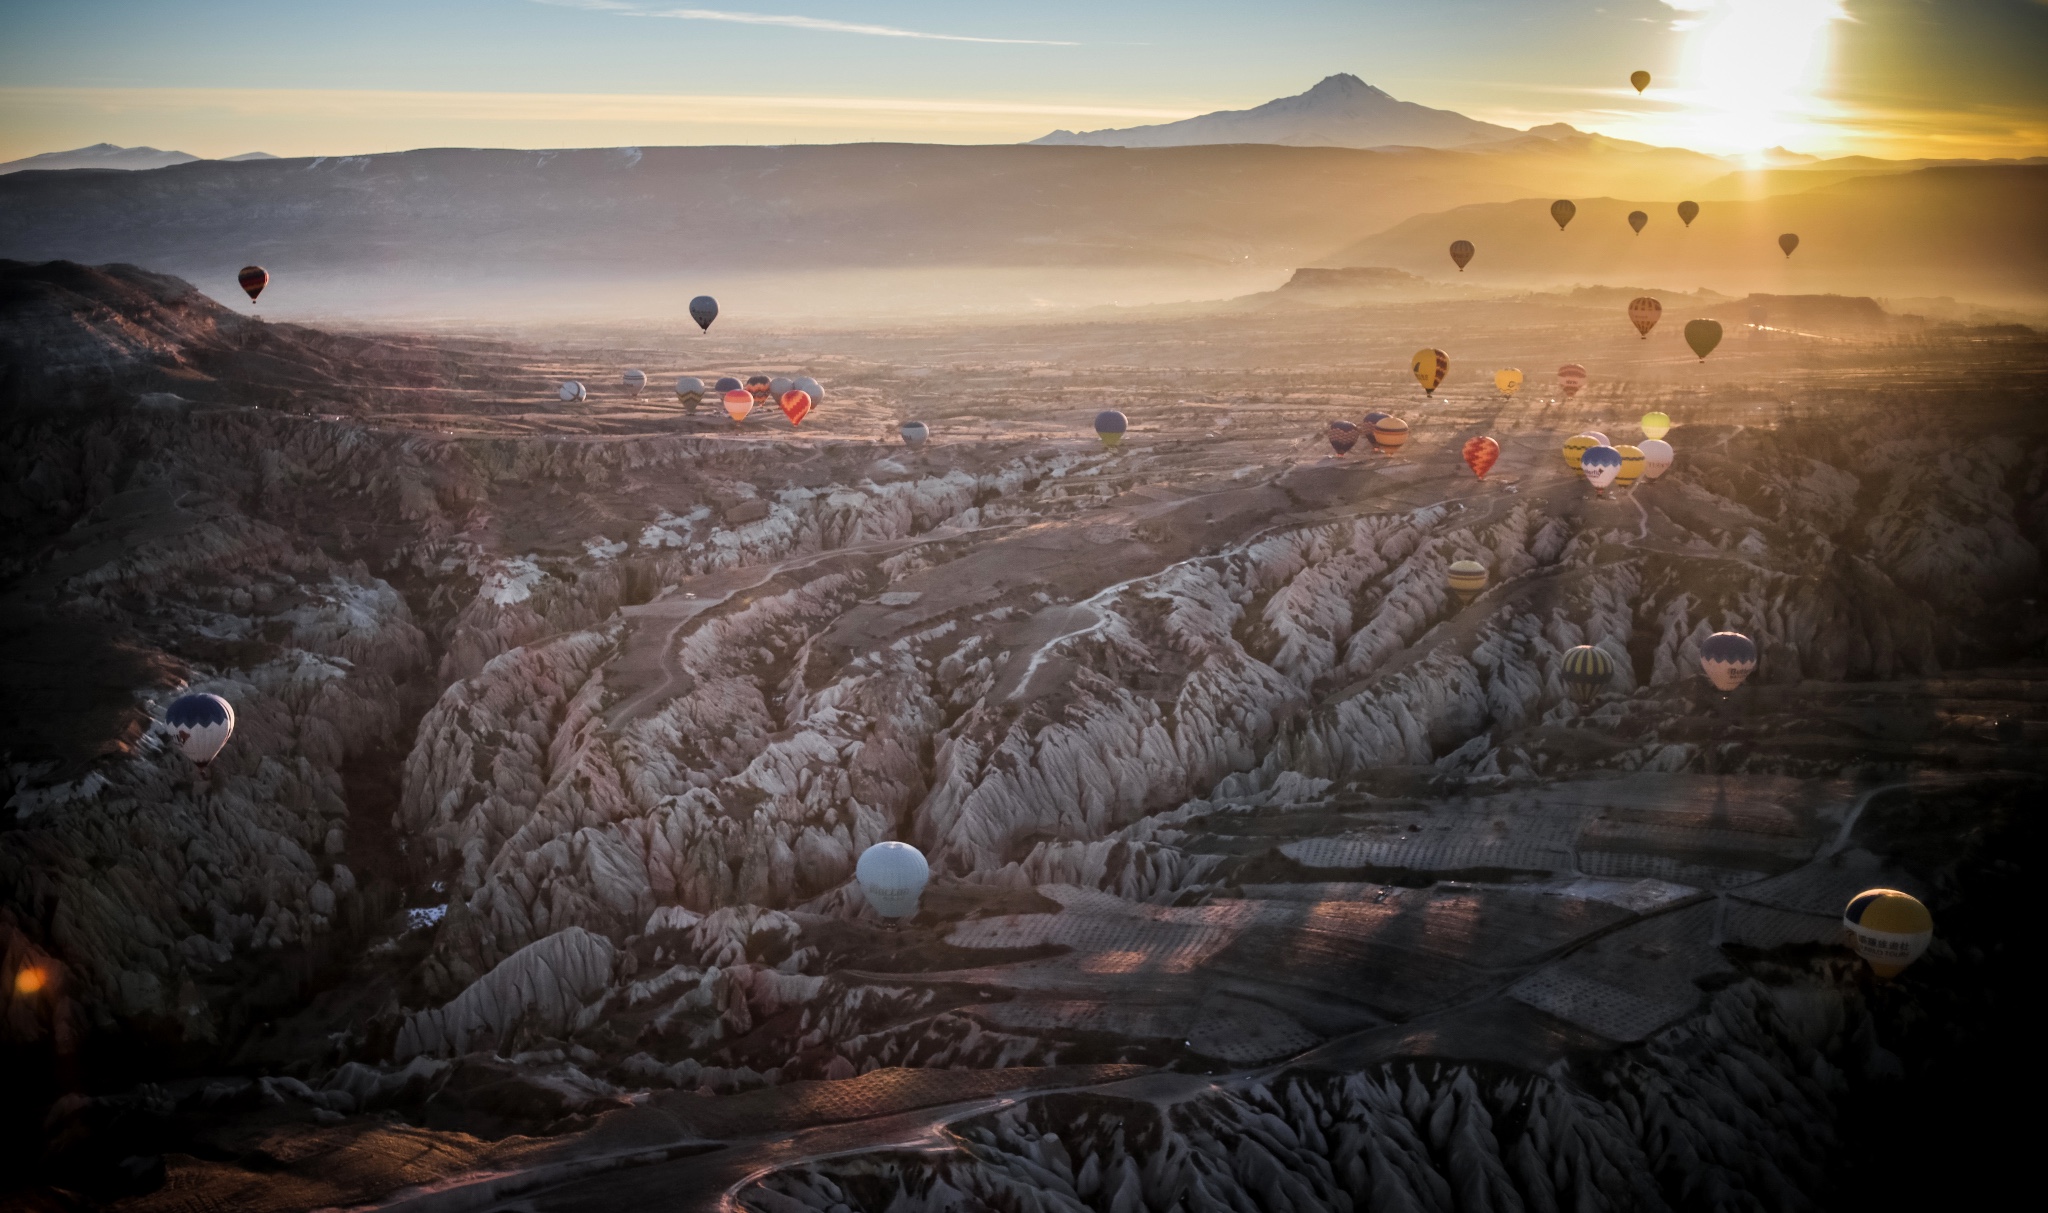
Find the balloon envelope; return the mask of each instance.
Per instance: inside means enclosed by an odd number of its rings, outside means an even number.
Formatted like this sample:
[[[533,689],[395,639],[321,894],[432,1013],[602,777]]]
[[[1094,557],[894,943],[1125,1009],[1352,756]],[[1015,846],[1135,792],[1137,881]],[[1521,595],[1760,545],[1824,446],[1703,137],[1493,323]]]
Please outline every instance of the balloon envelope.
[[[777,376],[770,379],[769,386],[769,396],[771,400],[779,401],[785,393],[795,390],[797,386],[790,377]]]
[[[166,711],[165,724],[179,748],[195,765],[203,769],[217,756],[232,735],[236,718],[231,705],[219,695],[196,693],[178,697]]]
[[[1465,461],[1479,479],[1483,479],[1499,458],[1500,446],[1492,437],[1481,436],[1468,440],[1464,445],[1461,453]]]
[[[1685,341],[1702,362],[1718,346],[1723,336],[1722,326],[1716,321],[1709,319],[1695,319],[1687,323],[1684,330]]]
[[[1462,559],[1448,565],[1446,572],[1446,585],[1459,599],[1462,604],[1468,605],[1487,586],[1488,572],[1485,566],[1474,560]]]
[[[1640,421],[1641,432],[1648,439],[1661,439],[1672,429],[1672,422],[1668,415],[1660,410],[1644,413]]]
[[[1590,484],[1597,489],[1604,489],[1614,482],[1619,475],[1623,460],[1619,452],[1609,446],[1597,445],[1587,449],[1581,456],[1580,469]]]
[[[1411,370],[1427,395],[1432,395],[1435,387],[1442,383],[1448,372],[1448,358],[1446,352],[1433,348],[1425,348],[1416,352],[1411,359]]]
[[[1700,208],[1698,203],[1691,201],[1683,201],[1677,205],[1677,212],[1684,225],[1689,228],[1690,224],[1699,213]]]
[[[675,386],[675,391],[679,401],[693,407],[701,401],[705,388],[704,381],[695,377],[685,376],[678,379]]]
[[[1119,444],[1128,428],[1128,420],[1124,414],[1115,410],[1103,410],[1096,415],[1094,421],[1094,429],[1104,446],[1113,447]]]
[[[1598,439],[1590,435],[1580,434],[1568,439],[1563,445],[1563,457],[1568,466],[1575,471],[1582,471],[1582,459],[1585,452],[1601,444]]]
[[[1785,233],[1778,236],[1778,245],[1783,251],[1785,256],[1789,258],[1799,245],[1800,239],[1798,235],[1793,233]]]
[[[1622,458],[1621,467],[1614,481],[1614,487],[1623,489],[1632,488],[1641,476],[1646,466],[1646,457],[1638,447],[1631,445],[1621,445],[1613,447]]]
[[[1581,645],[1568,650],[1564,656],[1560,676],[1571,696],[1581,704],[1590,704],[1605,690],[1611,686],[1616,667],[1613,659],[1605,650],[1589,645]]]
[[[1550,214],[1562,232],[1576,214],[1576,205],[1569,200],[1561,199],[1551,203]]]
[[[558,390],[558,397],[564,402],[573,402],[587,399],[587,390],[580,382],[570,381],[561,384]]]
[[[754,396],[743,388],[737,388],[722,394],[722,406],[734,423],[742,422],[749,414],[754,406]]]
[[[908,447],[917,448],[925,444],[929,437],[929,428],[926,423],[916,420],[908,420],[899,425],[899,433],[902,440]]]
[[[1636,234],[1640,233],[1646,225],[1649,217],[1646,212],[1638,210],[1630,212],[1626,220]]]
[[[1375,447],[1383,453],[1392,454],[1403,447],[1409,436],[1409,426],[1403,419],[1391,416],[1383,416],[1374,423],[1373,438]]]
[[[1474,245],[1470,242],[1465,240],[1459,240],[1452,243],[1449,248],[1450,256],[1461,272],[1471,260],[1475,251]]]
[[[707,295],[692,298],[688,306],[690,316],[699,325],[701,330],[707,331],[718,314],[718,306],[714,298]]]
[[[1669,469],[1675,459],[1675,453],[1669,444],[1659,439],[1649,439],[1638,445],[1645,458],[1644,475],[1646,479],[1655,479]]]
[[[269,275],[262,267],[252,265],[243,268],[238,275],[238,283],[253,302],[269,282]]]
[[[1494,379],[1497,389],[1503,394],[1511,397],[1518,392],[1524,381],[1524,374],[1518,369],[1509,368],[1497,371]]]
[[[1637,70],[1630,75],[1630,82],[1639,94],[1647,88],[1651,81],[1651,74],[1644,70]]]
[[[1602,432],[1588,430],[1581,435],[1592,439],[1595,445],[1604,445],[1611,446],[1612,444],[1609,438]]]
[[[1391,415],[1382,411],[1372,410],[1364,414],[1359,424],[1368,443],[1377,448],[1376,430],[1377,422]]]
[[[1578,364],[1565,364],[1558,369],[1557,376],[1559,384],[1566,398],[1574,398],[1587,382],[1588,374],[1585,367]]]
[[[738,378],[731,376],[725,376],[717,379],[714,385],[714,390],[722,395],[726,392],[742,389],[744,385]]]
[[[647,381],[647,377],[644,371],[636,369],[627,369],[623,375],[623,382],[630,395],[637,398],[645,388]]]
[[[791,388],[780,396],[778,403],[794,429],[812,409],[810,397],[803,391]]]
[[[825,394],[823,388],[816,379],[808,376],[798,376],[793,381],[793,387],[807,393],[811,398],[813,410],[822,406]]]
[[[1661,318],[1662,308],[1661,303],[1653,297],[1644,296],[1636,298],[1628,306],[1628,316],[1630,321],[1645,339]]]
[[[771,380],[768,376],[756,375],[748,378],[743,386],[753,397],[757,405],[768,403],[771,399]]]
[[[929,881],[929,867],[924,855],[914,847],[900,841],[884,841],[870,847],[862,853],[856,865],[856,878],[868,903],[884,918],[904,918],[915,914],[920,896]]]
[[[1333,420],[1326,426],[1326,436],[1334,452],[1340,456],[1348,454],[1355,446],[1360,436],[1360,431],[1357,425],[1347,420]]]
[[[1758,652],[1753,640],[1740,633],[1725,631],[1712,634],[1700,646],[1700,663],[1703,671],[1715,687],[1725,693],[1738,689],[1757,666]]]
[[[1924,904],[1910,894],[1887,888],[1873,888],[1855,895],[1844,910],[1843,924],[1851,936],[1852,947],[1880,978],[1890,978],[1915,961],[1926,949],[1932,938],[1932,919]]]

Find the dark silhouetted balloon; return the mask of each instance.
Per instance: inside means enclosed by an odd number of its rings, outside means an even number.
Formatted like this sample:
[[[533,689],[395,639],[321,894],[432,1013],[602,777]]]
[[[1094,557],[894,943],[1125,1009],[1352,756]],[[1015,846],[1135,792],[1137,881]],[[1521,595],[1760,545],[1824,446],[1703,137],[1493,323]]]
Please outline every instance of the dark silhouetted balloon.
[[[1677,212],[1684,225],[1689,228],[1690,224],[1698,215],[1700,211],[1699,203],[1692,201],[1683,201],[1677,205]]]
[[[269,275],[262,267],[251,265],[242,269],[238,276],[238,282],[253,303],[269,281]]]
[[[1630,75],[1630,82],[1639,94],[1645,91],[1652,79],[1651,74],[1644,70],[1637,70]]]
[[[1794,233],[1783,233],[1778,238],[1778,244],[1788,259],[1800,244],[1800,237]]]
[[[1471,242],[1464,240],[1459,240],[1452,243],[1449,248],[1450,256],[1461,272],[1473,258],[1475,250],[1474,246]]]
[[[1644,296],[1637,298],[1630,303],[1627,310],[1629,319],[1645,340],[1661,318],[1662,308],[1661,303],[1653,297]]]
[[[1630,212],[1626,220],[1636,234],[1640,233],[1646,225],[1649,218],[1646,212],[1638,210]]]
[[[1559,227],[1560,231],[1564,230],[1576,214],[1576,205],[1569,200],[1561,199],[1551,203],[1550,214]]]
[[[721,395],[727,392],[743,389],[744,385],[737,377],[729,376],[719,377],[714,386],[714,390]]]
[[[718,306],[714,298],[707,295],[693,298],[689,305],[689,314],[694,321],[699,324],[701,330],[707,331],[718,315]]]
[[[1716,321],[1709,319],[1695,319],[1687,323],[1684,332],[1685,340],[1702,362],[1719,344],[1723,335],[1722,326]]]

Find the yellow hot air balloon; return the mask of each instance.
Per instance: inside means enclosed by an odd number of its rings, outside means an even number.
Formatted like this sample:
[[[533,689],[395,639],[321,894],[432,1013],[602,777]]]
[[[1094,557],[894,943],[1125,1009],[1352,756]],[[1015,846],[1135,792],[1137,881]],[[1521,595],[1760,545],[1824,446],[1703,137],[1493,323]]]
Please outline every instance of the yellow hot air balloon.
[[[1932,917],[1923,903],[1909,894],[1894,889],[1876,888],[1859,893],[1846,907],[1842,922],[1850,934],[1852,946],[1879,978],[1892,978],[1924,953],[1932,937]]]
[[[1524,381],[1524,374],[1518,369],[1509,368],[1497,371],[1494,380],[1497,388],[1503,395],[1512,397],[1519,391]]]
[[[1457,597],[1461,606],[1469,606],[1476,596],[1484,590],[1488,581],[1488,572],[1485,566],[1477,561],[1469,559],[1461,559],[1449,565],[1446,571],[1446,585]]]
[[[1672,427],[1672,422],[1668,415],[1661,411],[1651,411],[1641,417],[1640,425],[1643,436],[1650,439],[1662,439],[1667,435]]]
[[[1611,487],[1619,489],[1627,489],[1632,487],[1642,475],[1646,466],[1646,456],[1642,450],[1632,445],[1621,445],[1614,448],[1622,457],[1622,465]]]
[[[1580,461],[1585,451],[1602,444],[1594,435],[1580,434],[1568,439],[1563,445],[1563,456],[1566,463],[1575,473],[1581,470]]]
[[[1427,395],[1433,395],[1434,389],[1442,383],[1448,372],[1448,358],[1446,352],[1432,348],[1425,348],[1415,352],[1411,360],[1412,371]]]
[[[1630,82],[1639,94],[1645,91],[1652,79],[1651,74],[1644,70],[1637,70],[1630,75]]]

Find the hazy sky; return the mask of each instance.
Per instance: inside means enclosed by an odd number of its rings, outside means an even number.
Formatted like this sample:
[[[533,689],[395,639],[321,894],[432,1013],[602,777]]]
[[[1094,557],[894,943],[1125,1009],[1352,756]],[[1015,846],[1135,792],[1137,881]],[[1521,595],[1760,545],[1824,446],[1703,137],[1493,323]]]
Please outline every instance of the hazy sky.
[[[519,146],[857,141],[1012,142],[1048,132],[1156,122],[1299,92],[1331,72],[1350,71],[1402,98],[1518,127],[1559,120],[1618,136],[1730,153],[1779,144],[1819,154],[2048,155],[2048,4],[2041,0],[1182,0],[1040,0],[1030,5],[931,0],[704,0],[709,9],[626,0],[0,0],[0,160],[103,141],[220,156],[258,149],[284,155],[338,154],[450,145]],[[1637,67],[1657,76],[1644,98],[1625,83]]]

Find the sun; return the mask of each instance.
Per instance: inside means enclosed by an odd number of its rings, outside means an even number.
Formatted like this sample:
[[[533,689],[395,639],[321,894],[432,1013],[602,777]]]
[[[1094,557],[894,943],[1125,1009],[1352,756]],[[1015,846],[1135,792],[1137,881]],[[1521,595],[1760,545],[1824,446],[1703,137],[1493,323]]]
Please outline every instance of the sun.
[[[1830,110],[1818,94],[1827,77],[1834,24],[1847,18],[1840,0],[1684,0],[1675,6],[1688,14],[1677,25],[1687,32],[1678,84],[1691,108],[1690,122],[1699,140],[1731,152],[1760,152],[1771,147],[1807,143],[1826,134],[1819,126]]]

